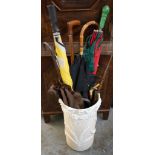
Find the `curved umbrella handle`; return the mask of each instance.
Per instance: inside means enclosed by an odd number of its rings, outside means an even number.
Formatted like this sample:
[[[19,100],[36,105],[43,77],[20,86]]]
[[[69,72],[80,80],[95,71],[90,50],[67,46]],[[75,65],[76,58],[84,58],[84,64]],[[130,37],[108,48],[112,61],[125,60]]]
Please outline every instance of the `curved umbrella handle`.
[[[67,21],[68,30],[69,44],[69,49],[71,56],[71,64],[73,64],[74,60],[73,44],[73,27],[81,24],[80,20],[73,20],[68,22]]]
[[[83,48],[84,44],[83,46],[84,34],[85,30],[91,25],[95,25],[98,26],[98,23],[95,21],[90,21],[85,24],[84,25],[81,30],[80,35],[80,55],[84,54],[83,53]]]

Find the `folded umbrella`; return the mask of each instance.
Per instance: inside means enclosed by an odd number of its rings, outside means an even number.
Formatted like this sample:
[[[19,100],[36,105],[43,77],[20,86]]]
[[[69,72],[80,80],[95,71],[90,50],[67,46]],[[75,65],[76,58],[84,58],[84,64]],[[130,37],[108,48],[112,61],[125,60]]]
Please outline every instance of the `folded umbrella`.
[[[92,74],[96,75],[97,70],[98,66],[98,64],[100,56],[102,50],[102,46],[101,45],[103,42],[103,33],[102,29],[103,29],[108,15],[110,11],[109,5],[108,7],[107,5],[102,8],[102,13],[99,26],[99,29],[98,33],[101,33],[101,38],[97,40],[95,47],[94,58],[94,72]]]
[[[87,75],[86,65],[85,61],[82,55],[83,55],[83,50],[84,34],[85,30],[91,25],[95,25],[98,26],[98,24],[94,21],[89,21],[91,22],[87,22],[82,28],[80,34],[80,53],[77,57],[76,55],[73,65],[71,65],[71,74],[73,81],[73,86],[74,90],[79,92],[81,93],[83,97],[87,97],[87,93],[85,92],[88,92],[89,88],[89,82],[87,77],[88,73]]]
[[[58,105],[58,99],[61,98],[63,100],[64,104],[73,108],[79,109],[83,109],[84,108],[84,104],[81,94],[77,92],[74,92],[69,86],[62,83],[62,78],[60,74],[60,71],[58,65],[59,65],[57,61],[57,57],[56,59],[55,54],[53,48],[46,42],[43,42],[44,45],[50,50],[53,62],[54,62],[54,66],[56,70],[57,76],[57,83],[51,85],[51,86],[48,91],[47,101],[50,105],[51,101],[54,103],[57,103]]]
[[[69,65],[68,62],[65,48],[63,43],[62,42],[59,30],[57,23],[57,19],[56,12],[54,5],[49,5],[47,6],[48,10],[50,19],[52,27],[53,32],[53,36],[55,47],[56,55],[59,65],[60,72],[62,79],[63,83],[71,87],[72,88],[73,83],[71,77],[69,69]]]
[[[89,36],[88,36],[86,44],[84,49],[85,59],[87,63],[87,67],[89,72],[90,72],[90,74],[96,75],[98,64],[102,48],[101,44],[103,43],[103,33],[102,29],[103,29],[108,15],[110,10],[109,5],[108,7],[107,5],[102,8],[102,12],[100,21],[99,26],[99,30],[94,30],[92,34]]]
[[[103,39],[102,38],[101,34],[97,33],[98,34],[92,33],[95,34],[95,35],[89,35],[86,39],[86,41],[84,49],[84,58],[87,64],[87,68],[90,73],[94,71],[94,56],[95,48],[97,40],[101,39],[99,38]],[[92,38],[94,38],[94,37],[95,36],[95,38],[92,42]]]
[[[102,48],[101,44],[103,43],[103,32],[102,30],[105,24],[106,19],[110,9],[109,10],[109,6],[104,6],[102,9],[102,13],[100,22],[99,26],[99,30],[94,30],[93,33],[86,38],[86,42],[84,46],[83,53],[84,59],[86,63],[86,69],[88,73],[87,78],[89,82],[89,89],[94,86],[96,79],[96,74],[99,60]],[[93,102],[93,104],[96,98],[93,91],[93,94],[89,94],[89,99],[94,101]]]
[[[74,63],[72,64],[70,70],[71,68],[71,74],[73,81],[73,87],[75,91],[79,92],[82,96],[84,100],[85,104],[85,108],[90,106],[90,102],[88,94],[91,81],[90,83],[89,79],[90,81],[90,78],[88,78],[88,73],[86,69],[86,65],[85,61],[83,57],[83,44],[84,40],[83,42],[84,34],[85,30],[91,25],[97,25],[95,26],[99,25],[94,21],[89,21],[91,22],[86,23],[82,28],[80,35],[80,54],[75,57],[74,59]]]
[[[98,23],[95,21],[89,21],[91,22],[87,22],[82,28],[80,34],[80,55],[82,55],[82,59],[84,66],[83,64],[84,68],[83,66],[81,70],[83,71],[79,74],[79,77],[81,76],[81,78],[78,78],[79,79],[77,83],[78,83],[77,85],[77,89],[81,89],[81,87],[85,87],[85,85],[83,86],[81,86],[81,83],[84,83],[83,79],[87,79],[87,83],[86,81],[87,86],[88,87],[84,88],[83,89],[85,93],[87,89],[88,91],[95,81],[95,77],[88,73],[90,72],[87,66],[88,66],[88,62],[86,61],[85,57],[87,54],[87,50],[86,52],[85,48],[86,45],[89,38],[86,39],[86,42],[84,47],[84,34],[87,28],[91,25],[96,25],[96,27],[98,27]],[[92,57],[90,58],[93,58],[93,53],[90,54],[92,55],[88,58]],[[88,50],[94,51],[92,50],[93,46]],[[84,76],[84,72],[85,74],[85,76]],[[83,75],[84,77],[84,78],[83,77],[82,79]]]
[[[101,45],[103,42],[103,33],[101,33],[99,38],[95,40],[97,41],[93,42],[95,43],[94,50],[94,55],[92,59],[93,63],[93,69],[91,73],[90,74],[96,75],[97,70],[100,56],[102,50],[102,46]]]

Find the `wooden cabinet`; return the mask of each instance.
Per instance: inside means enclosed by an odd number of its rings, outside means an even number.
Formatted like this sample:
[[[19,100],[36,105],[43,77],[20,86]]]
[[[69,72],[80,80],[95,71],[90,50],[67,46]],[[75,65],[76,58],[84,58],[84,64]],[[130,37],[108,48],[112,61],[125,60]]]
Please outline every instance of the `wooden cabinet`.
[[[100,61],[100,68],[98,72],[99,76],[103,74],[106,68],[110,58],[112,54],[112,43],[111,39],[112,21],[112,0],[52,0],[54,1],[46,0],[42,0],[41,27],[41,42],[45,41],[51,44],[53,43],[52,31],[50,23],[46,6],[52,3],[56,6],[57,10],[58,22],[63,41],[66,47],[68,56],[69,58],[68,47],[67,22],[74,19],[79,19],[81,22],[81,26],[77,27],[74,31],[74,46],[75,52],[79,52],[79,33],[81,29],[82,25],[91,20],[96,20],[98,23],[100,19],[101,9],[103,5],[108,4],[111,10],[106,23],[104,31],[104,37],[107,43],[103,49],[103,53],[107,50],[106,54],[102,54]],[[53,114],[58,114],[62,113],[60,105],[51,100],[49,103],[48,93],[47,92],[50,86],[56,79],[55,72],[50,54],[44,47],[42,47],[41,66],[41,76],[42,82],[41,87],[41,97],[42,113],[45,119],[45,122],[49,122],[49,116]],[[103,85],[103,88],[101,92],[101,96],[103,101],[99,111],[103,113],[103,118],[107,120],[109,112],[110,106],[112,102],[112,61],[106,75],[105,81]],[[86,33],[86,35],[92,32],[91,26]]]
[[[81,26],[75,29],[74,36],[74,41],[79,41],[79,33],[81,29],[82,25],[91,20],[95,20],[98,22],[99,22],[101,13],[102,6],[104,6],[106,4],[110,6],[110,13],[108,16],[105,26],[104,30],[105,34],[104,33],[105,39],[106,41],[110,40],[110,29],[113,19],[113,5],[112,0],[52,0],[54,1],[48,0],[42,0],[41,20],[41,35],[42,41],[51,41],[54,39],[50,36],[52,35],[52,31],[49,20],[46,6],[49,4],[54,3],[57,9],[57,14],[59,26],[62,37],[63,42],[67,42],[68,41],[67,30],[67,22],[72,20],[75,19],[79,19],[81,22]]]

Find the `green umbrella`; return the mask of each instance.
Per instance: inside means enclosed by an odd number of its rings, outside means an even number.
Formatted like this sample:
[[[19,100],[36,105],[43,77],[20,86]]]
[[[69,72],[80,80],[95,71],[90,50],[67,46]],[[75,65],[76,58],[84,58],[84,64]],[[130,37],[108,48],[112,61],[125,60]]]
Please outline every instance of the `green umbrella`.
[[[102,29],[103,29],[108,15],[110,11],[110,10],[109,6],[105,5],[102,9],[101,20],[100,18],[99,28],[98,30],[94,30],[92,34],[91,35],[87,37],[85,46],[84,51],[84,56],[87,63],[87,67],[89,72],[95,75],[96,73],[98,64],[101,51],[102,48],[100,47],[103,42],[103,33]]]

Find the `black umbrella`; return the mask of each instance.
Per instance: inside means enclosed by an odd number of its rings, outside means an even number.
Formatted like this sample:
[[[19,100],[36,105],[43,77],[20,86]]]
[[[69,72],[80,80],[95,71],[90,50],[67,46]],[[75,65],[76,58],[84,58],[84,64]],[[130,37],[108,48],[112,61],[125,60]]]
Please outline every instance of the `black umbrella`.
[[[86,67],[86,63],[84,58],[83,55],[83,50],[82,46],[80,46],[80,54],[76,56],[75,55],[74,62],[71,66],[70,68],[71,72],[71,76],[73,81],[73,89],[78,92],[80,92],[83,97],[85,101],[85,107],[89,107],[90,105],[89,94],[89,90],[94,80],[94,76],[89,75]],[[91,21],[87,23],[86,23],[83,27],[80,34],[80,45],[84,45],[83,44],[83,38],[85,30],[91,25],[98,25],[95,21]]]
[[[99,54],[102,48],[97,48],[100,51],[98,52],[97,53],[96,46],[100,47],[101,44],[103,40],[103,35],[101,30],[104,26],[107,16],[109,12],[109,8],[108,6],[104,6],[102,10],[102,14],[99,26],[99,31],[93,31],[93,33],[89,36],[87,37],[86,42],[84,47],[84,33],[87,28],[91,25],[98,25],[95,21],[91,21],[87,23],[83,26],[81,31],[80,34],[80,55],[76,57],[73,65],[71,65],[71,74],[73,82],[73,86],[74,90],[80,92],[83,97],[88,100],[89,99],[90,99],[89,95],[89,91],[91,87],[95,84],[96,79],[96,75],[97,67],[99,59]],[[89,102],[87,102],[86,106],[90,106]],[[94,53],[95,51],[96,50],[96,53]],[[94,61],[95,58],[95,63]],[[95,71],[94,69],[95,67]]]

